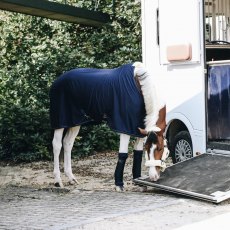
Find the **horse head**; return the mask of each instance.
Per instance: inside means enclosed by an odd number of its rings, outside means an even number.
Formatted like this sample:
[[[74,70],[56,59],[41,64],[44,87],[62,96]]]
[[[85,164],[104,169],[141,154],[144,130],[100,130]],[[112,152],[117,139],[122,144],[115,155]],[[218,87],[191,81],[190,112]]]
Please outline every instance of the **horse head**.
[[[160,177],[160,171],[164,171],[166,167],[166,160],[169,154],[169,151],[167,147],[167,143],[163,135],[166,125],[165,120],[160,116],[158,121],[162,121],[163,122],[158,122],[159,126],[158,128],[157,126],[151,131],[147,132],[147,131],[143,129],[139,129],[142,134],[146,136],[147,136],[146,141],[144,145],[145,151],[145,158],[146,160],[145,165],[149,167],[149,174],[150,180],[155,181],[157,181]],[[163,113],[166,113],[163,111],[162,109]],[[163,118],[165,117],[164,115]]]
[[[152,131],[148,134],[145,145],[145,156],[146,160],[145,165],[149,167],[149,174],[150,180],[157,181],[160,177],[160,171],[164,171],[166,167],[166,160],[169,154],[169,150],[168,150],[166,141],[163,136],[164,135],[160,135],[157,133]]]

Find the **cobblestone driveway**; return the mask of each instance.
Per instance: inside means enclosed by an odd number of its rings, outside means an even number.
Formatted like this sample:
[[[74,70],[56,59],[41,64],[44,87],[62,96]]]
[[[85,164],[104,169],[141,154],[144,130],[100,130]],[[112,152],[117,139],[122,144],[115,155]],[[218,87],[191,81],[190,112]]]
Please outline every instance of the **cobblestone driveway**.
[[[47,229],[51,230],[66,229],[86,229],[87,225],[91,229],[113,229],[111,224],[117,218],[126,218],[126,220],[119,219],[120,224],[118,229],[132,229],[139,226],[144,226],[148,229],[172,229],[171,227],[179,226],[183,223],[201,219],[208,215],[216,215],[230,209],[228,203],[221,205],[216,205],[205,202],[192,200],[168,194],[153,192],[146,193],[130,192],[120,193],[109,191],[90,191],[74,190],[70,191],[66,189],[38,189],[14,187],[0,188],[0,229]],[[196,213],[196,215],[192,217],[192,213]],[[103,222],[107,223],[107,227]],[[156,228],[153,226],[159,226]]]
[[[0,229],[67,229],[83,225],[84,224],[101,220],[107,218],[124,215],[131,213],[147,210],[167,205],[166,203],[162,204],[162,200],[151,195],[145,195],[137,193],[121,193],[97,191],[99,192],[73,190],[72,192],[62,189],[48,190],[36,190],[28,188],[8,187],[8,188],[1,190],[0,199]],[[175,203],[175,201],[169,200],[168,205]]]

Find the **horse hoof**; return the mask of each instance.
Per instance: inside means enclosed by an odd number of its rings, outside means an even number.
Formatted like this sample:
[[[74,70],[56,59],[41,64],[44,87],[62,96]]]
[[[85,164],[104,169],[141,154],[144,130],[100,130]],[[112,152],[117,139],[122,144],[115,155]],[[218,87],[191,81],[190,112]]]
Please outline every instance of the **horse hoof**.
[[[125,190],[123,186],[116,186],[115,189],[117,192],[124,192]]]
[[[64,188],[63,184],[59,182],[57,182],[54,184],[55,186],[56,187]]]
[[[73,179],[69,181],[70,186],[71,185],[78,184],[80,183],[75,179]]]
[[[73,180],[76,184],[80,184],[80,182],[74,178]]]
[[[137,186],[139,187],[139,191],[142,192],[147,192],[147,186]]]
[[[143,186],[134,184],[132,191],[137,192],[146,192],[147,190],[147,186]]]
[[[69,181],[69,183],[70,185],[74,185],[76,183],[74,182],[76,181],[73,180]]]

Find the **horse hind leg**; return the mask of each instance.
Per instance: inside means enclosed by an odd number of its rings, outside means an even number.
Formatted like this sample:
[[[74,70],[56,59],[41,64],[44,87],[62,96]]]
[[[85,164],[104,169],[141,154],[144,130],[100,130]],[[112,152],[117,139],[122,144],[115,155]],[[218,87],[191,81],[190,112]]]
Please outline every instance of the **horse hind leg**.
[[[52,143],[53,147],[54,163],[54,172],[53,170],[55,185],[57,187],[63,187],[63,185],[60,174],[59,159],[60,152],[62,147],[62,138],[64,129],[57,129],[54,131],[54,135]]]
[[[72,149],[75,139],[79,132],[80,128],[80,126],[76,126],[68,129],[66,134],[63,140],[64,156],[64,171],[69,180],[69,183],[72,184],[78,183],[78,182],[72,172],[71,159],[71,153]]]

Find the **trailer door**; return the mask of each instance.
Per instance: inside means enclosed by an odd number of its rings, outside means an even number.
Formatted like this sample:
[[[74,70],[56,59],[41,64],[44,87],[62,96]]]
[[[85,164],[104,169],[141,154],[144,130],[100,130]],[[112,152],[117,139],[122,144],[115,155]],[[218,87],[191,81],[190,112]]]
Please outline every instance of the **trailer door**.
[[[166,64],[185,63],[183,62],[189,63],[200,62],[200,41],[202,33],[200,23],[201,14],[202,10],[201,4],[199,0],[190,1],[180,0],[159,0],[159,12],[158,16],[159,22],[159,32],[160,60],[160,64]]]

